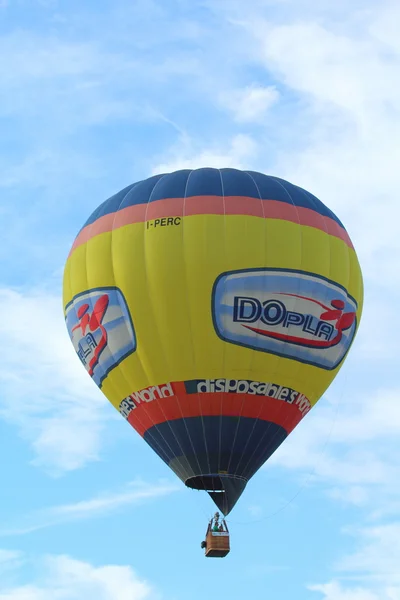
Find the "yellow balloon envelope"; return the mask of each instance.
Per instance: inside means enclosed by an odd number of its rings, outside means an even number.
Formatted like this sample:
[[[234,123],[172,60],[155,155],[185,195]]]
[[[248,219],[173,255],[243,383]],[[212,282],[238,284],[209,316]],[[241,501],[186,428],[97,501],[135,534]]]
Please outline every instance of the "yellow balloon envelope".
[[[281,179],[249,171],[204,168],[158,175],[129,186],[99,206],[78,234],[67,261],[64,276],[64,302],[66,323],[73,345],[86,370],[114,406],[188,487],[207,491],[225,515],[229,513],[252,476],[275,451],[327,389],[343,363],[354,338],[361,316],[363,296],[362,274],[352,243],[342,223],[322,202],[308,192]]]

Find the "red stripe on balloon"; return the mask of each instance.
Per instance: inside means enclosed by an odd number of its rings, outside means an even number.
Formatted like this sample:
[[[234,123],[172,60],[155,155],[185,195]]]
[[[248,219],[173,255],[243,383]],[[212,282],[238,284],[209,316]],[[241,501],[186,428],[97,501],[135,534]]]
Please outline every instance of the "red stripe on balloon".
[[[353,248],[352,243],[345,229],[332,219],[310,209],[275,200],[264,200],[238,196],[196,196],[187,198],[172,198],[154,201],[149,203],[130,206],[110,214],[101,217],[81,230],[72,246],[71,253],[78,247],[96,236],[133,223],[144,223],[150,220],[181,216],[210,215],[240,215],[282,220],[316,228],[344,241],[349,247]]]
[[[270,397],[221,392],[194,394],[187,394],[183,391],[178,391],[178,386],[184,389],[184,385],[174,383],[173,386],[176,393],[174,396],[141,403],[131,411],[128,417],[129,422],[142,437],[150,427],[169,421],[184,418],[207,416],[230,416],[254,418],[271,422],[281,426],[289,434],[301,420],[303,416],[298,407]]]

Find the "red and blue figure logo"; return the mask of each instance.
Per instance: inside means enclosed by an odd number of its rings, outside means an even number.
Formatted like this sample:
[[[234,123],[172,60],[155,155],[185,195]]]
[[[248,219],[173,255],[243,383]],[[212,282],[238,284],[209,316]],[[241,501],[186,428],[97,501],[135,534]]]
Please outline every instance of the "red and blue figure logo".
[[[219,337],[225,341],[292,359],[328,370],[334,369],[340,364],[350,347],[356,331],[356,319],[357,303],[344,288],[332,281],[314,274],[298,271],[265,268],[245,270],[225,273],[219,276],[214,284],[212,305],[214,326]]]
[[[123,293],[117,288],[112,287],[89,290],[76,296],[66,307],[66,323],[70,337],[79,358],[91,377],[100,388],[109,372],[130,354],[136,350],[136,338],[133,324]]]

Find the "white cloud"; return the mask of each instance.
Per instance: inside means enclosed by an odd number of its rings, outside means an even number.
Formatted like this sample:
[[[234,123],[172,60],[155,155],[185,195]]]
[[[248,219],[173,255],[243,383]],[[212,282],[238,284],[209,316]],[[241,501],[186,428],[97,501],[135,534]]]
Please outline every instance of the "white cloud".
[[[65,505],[50,509],[49,513],[60,517],[71,518],[79,518],[101,514],[110,510],[114,510],[122,506],[149,499],[166,495],[179,489],[176,485],[165,483],[161,483],[158,485],[150,485],[138,482],[127,485],[127,489],[121,493],[107,494],[73,504]]]
[[[393,522],[386,524],[362,529],[354,532],[358,537],[358,543],[360,547],[354,554],[346,556],[338,562],[337,569],[353,577],[363,578],[380,582],[386,585],[398,585],[400,590],[400,572],[399,568],[400,560],[400,522]]]
[[[352,531],[357,538],[359,549],[353,554],[346,556],[337,563],[336,569],[340,574],[340,580],[354,582],[346,585],[338,580],[334,580],[328,583],[309,586],[309,590],[321,593],[324,600],[400,600],[400,522],[394,522],[384,525]]]
[[[393,333],[393,324],[397,319],[397,294],[395,290],[397,282],[392,273],[389,278],[383,275],[378,286],[369,285],[366,291],[362,320],[362,324],[357,335],[357,353],[359,361],[371,365],[375,372],[379,368],[386,367],[396,370],[398,347],[396,337]]]
[[[160,597],[149,583],[138,576],[130,566],[107,565],[97,566],[65,556],[49,556],[36,561],[38,568],[32,583],[15,587],[6,588],[4,583],[0,583],[0,600],[86,600],[91,597],[100,600],[155,600]]]
[[[293,151],[289,145],[278,148],[277,167],[281,175],[309,189],[335,210],[348,228],[360,255],[367,279],[377,284],[394,285],[393,276],[400,252],[400,242],[397,230],[398,201],[393,191],[400,186],[400,175],[397,167],[400,157],[397,141],[400,133],[400,84],[397,76],[400,66],[399,45],[393,35],[386,38],[385,32],[389,22],[395,21],[399,10],[393,3],[387,2],[365,12],[342,15],[333,22],[321,24],[315,15],[308,20],[287,20],[285,25],[278,25],[264,19],[261,10],[258,17],[244,23],[245,30],[261,55],[266,70],[297,97],[289,124],[292,129]]]
[[[327,492],[332,499],[341,501],[347,504],[350,504],[361,507],[366,505],[369,499],[368,494],[365,488],[355,485],[350,484],[349,487],[335,487],[331,489]]]
[[[248,123],[260,121],[266,117],[270,109],[279,99],[279,93],[274,86],[265,87],[258,85],[254,85],[242,89],[226,91],[220,94],[220,101],[221,105],[226,107],[233,115],[235,120],[241,123]]]
[[[292,433],[266,464],[265,469],[282,468],[307,474],[307,485],[319,485],[331,499],[356,506],[369,512],[370,518],[378,519],[382,514],[395,514],[398,507],[398,466],[400,459],[400,452],[397,442],[400,432],[399,390],[395,388],[371,391],[360,388],[356,393],[345,385],[341,402],[338,397],[335,405],[329,396],[321,399],[320,403]]]
[[[393,493],[389,497],[385,497],[383,493],[379,502],[379,499],[372,508],[371,506],[371,511],[368,518],[372,521],[378,521],[384,518],[392,517],[399,518],[400,514],[400,504],[399,497],[398,493]],[[395,484],[393,481],[393,488],[395,488]]]
[[[18,160],[5,156],[0,156],[0,188],[12,189],[27,187],[31,189],[42,187],[50,188],[57,183],[62,175],[73,172],[76,178],[82,177],[89,178],[99,177],[101,170],[94,157],[83,151],[74,150],[73,152],[69,152],[48,141],[44,145],[39,141],[35,150]],[[12,227],[15,237],[17,228],[27,227],[27,223],[15,223],[13,219],[8,218],[7,223],[8,228]],[[10,207],[2,209],[11,212]],[[4,226],[4,234],[7,234],[6,226]],[[31,233],[28,229],[27,234]]]
[[[0,573],[5,570],[10,569],[16,568],[16,567],[20,566],[23,561],[23,556],[21,552],[13,550],[0,549]]]
[[[19,557],[20,553],[16,551],[12,551],[8,550],[0,549],[0,562],[7,562],[14,559]]]
[[[173,147],[168,154],[172,155],[171,160],[155,165],[152,170],[153,173],[161,173],[170,172],[181,169],[193,169],[203,167],[210,167],[221,168],[226,167],[239,168],[250,168],[252,159],[256,155],[257,149],[257,144],[251,136],[239,134],[233,137],[225,147],[220,144],[215,144],[206,150],[202,150],[195,147],[194,141],[186,137],[181,137],[179,143]]]
[[[40,291],[21,292],[4,289],[0,291],[0,313],[5,316],[0,322],[0,335],[2,339],[0,350],[0,417],[17,426],[22,436],[31,443],[36,455],[34,462],[53,471],[72,470],[98,458],[101,445],[101,434],[106,418],[110,419],[105,398],[91,380],[77,359],[67,333],[62,312],[61,297],[52,292]]]
[[[133,122],[150,119],[153,108],[160,110],[164,103],[153,95],[172,88],[184,80],[189,92],[193,83],[193,72],[200,80],[208,72],[195,53],[180,53],[178,61],[174,51],[164,53],[163,45],[194,40],[200,42],[203,36],[201,27],[177,16],[165,14],[162,6],[154,3],[155,12],[153,16],[148,0],[140,8],[138,2],[131,6],[125,5],[94,14],[84,8],[67,17],[67,23],[74,28],[73,34],[67,36],[57,22],[46,34],[39,33],[34,27],[8,29],[0,38],[0,53],[8,59],[0,64],[0,89],[3,93],[0,114],[7,117],[16,117],[24,126],[21,148],[25,146],[32,133],[40,140],[48,137],[60,139],[85,128],[121,121]]]
[[[381,59],[379,46],[370,42],[366,36],[360,37],[354,34],[336,33],[330,28],[309,21],[270,27],[267,22],[258,26],[259,35],[262,36],[262,44],[265,58],[271,68],[279,73],[280,77],[287,85],[324,103],[330,104],[349,112],[358,125],[368,124],[368,119],[372,110],[384,100],[394,103],[399,91],[397,87],[393,89],[392,84],[397,66]]]
[[[33,31],[16,29],[0,37],[0,53],[8,58],[0,64],[0,88],[4,93],[0,109],[2,114],[9,117],[16,116],[24,122],[32,118],[44,117],[41,123],[42,134],[40,139],[51,131],[54,119],[59,119],[57,136],[70,133],[76,128],[86,125],[100,124],[113,118],[135,117],[143,104],[124,94],[128,86],[133,94],[135,87],[130,76],[141,69],[141,64],[137,57],[129,58],[104,44],[99,37],[88,35],[80,40],[66,39],[62,36],[50,35],[39,35]],[[24,134],[29,134],[31,128],[35,126],[35,121],[29,120],[30,127]]]
[[[319,592],[323,595],[323,600],[394,600],[394,598],[387,595],[383,596],[379,596],[372,592],[364,588],[357,587],[348,589],[344,589],[338,582],[334,581],[323,585],[319,585],[309,586],[310,591]]]
[[[41,529],[73,521],[103,517],[112,512],[120,510],[124,507],[138,504],[168,495],[179,490],[178,485],[163,481],[153,484],[140,481],[128,483],[121,491],[103,493],[89,499],[69,504],[44,508],[32,514],[23,516],[19,515],[18,523],[14,525],[9,521],[0,526],[0,536],[11,536],[28,534]],[[0,563],[3,558],[0,552]]]

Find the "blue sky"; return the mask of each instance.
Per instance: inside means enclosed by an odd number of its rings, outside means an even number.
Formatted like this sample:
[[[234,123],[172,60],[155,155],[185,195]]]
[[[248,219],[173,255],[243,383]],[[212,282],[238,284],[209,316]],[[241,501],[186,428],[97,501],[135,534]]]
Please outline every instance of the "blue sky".
[[[86,0],[0,0],[0,334],[0,477],[0,600],[169,600],[219,598],[263,600],[400,600],[400,420],[396,312],[400,290],[398,267],[400,255],[399,215],[400,55],[400,5],[394,1],[294,0]],[[61,281],[64,262],[78,229],[99,203],[131,182],[159,171],[185,167],[228,166],[258,170],[289,179],[316,194],[338,214],[352,237],[364,271],[366,304],[359,334],[340,376],[315,408],[252,481],[230,519],[233,552],[223,561],[204,560],[200,545],[213,506],[209,498],[185,488],[108,403],[86,375],[75,355],[64,326],[61,302]]]

